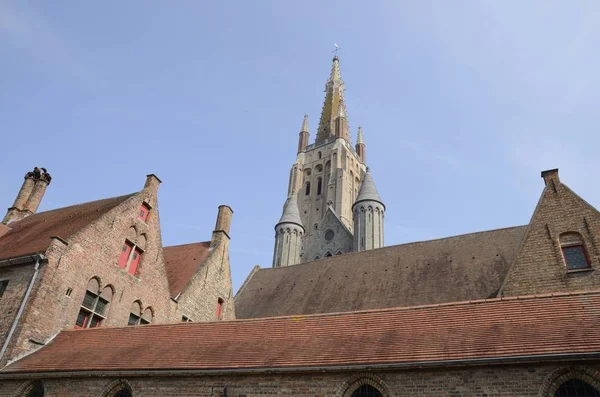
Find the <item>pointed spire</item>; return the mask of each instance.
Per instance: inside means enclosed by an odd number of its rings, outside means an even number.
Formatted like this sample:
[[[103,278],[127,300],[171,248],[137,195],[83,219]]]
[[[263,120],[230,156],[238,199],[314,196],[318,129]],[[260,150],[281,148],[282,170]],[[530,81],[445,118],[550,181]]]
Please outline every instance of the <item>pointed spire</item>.
[[[277,225],[284,223],[291,223],[296,224],[303,227],[298,207],[296,196],[295,194],[292,194],[286,201],[284,205],[282,215]]]
[[[355,201],[354,205],[362,201],[375,201],[381,203],[385,208],[385,206],[380,197],[376,188],[370,172],[370,170],[367,166],[366,172],[364,177],[357,197]]]
[[[306,113],[304,116],[301,132],[309,132],[308,116]]]
[[[344,94],[344,84],[341,78],[339,62],[339,58],[335,55],[330,75],[325,88],[325,98],[321,114],[316,140],[317,143],[322,142],[335,136],[335,120],[339,112],[342,111],[345,118],[349,118],[345,107]],[[350,142],[348,135],[343,138]],[[340,105],[343,108],[340,110]]]
[[[341,74],[339,64],[339,59],[337,55],[333,57],[333,62],[329,79],[330,82],[337,82],[341,83]]]
[[[357,141],[355,142],[358,144],[364,144],[363,133],[363,131],[362,126],[359,126],[358,129]]]

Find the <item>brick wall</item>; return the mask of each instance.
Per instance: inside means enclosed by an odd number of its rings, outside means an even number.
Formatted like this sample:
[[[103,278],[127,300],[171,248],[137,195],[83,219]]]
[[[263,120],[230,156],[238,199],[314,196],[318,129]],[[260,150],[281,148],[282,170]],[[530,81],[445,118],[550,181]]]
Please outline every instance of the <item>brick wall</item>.
[[[521,249],[507,277],[501,292],[502,296],[510,296],[554,292],[563,292],[596,289],[600,288],[600,275],[597,270],[600,266],[600,216],[599,212],[559,181],[557,170],[544,173],[546,185],[533,215]],[[583,238],[592,268],[582,271],[568,271],[563,258],[560,243],[560,235],[567,232],[576,232]]]
[[[362,373],[358,372],[269,375],[223,376],[151,377],[138,377],[120,378],[131,388],[133,396],[215,396],[226,387],[228,397],[289,396],[349,396],[359,386],[366,383],[376,387],[386,396],[435,397],[493,397],[508,396],[531,397],[553,397],[557,387],[568,378],[582,379],[600,389],[600,366],[596,363],[587,365],[563,363],[559,365],[493,366],[474,367],[459,369],[411,370],[392,372],[376,372]],[[43,379],[47,397],[75,395],[90,396],[102,396],[116,384],[121,383],[118,378],[106,377],[87,378],[71,377],[62,379]],[[26,385],[26,380],[0,380],[0,397],[13,396]]]
[[[178,319],[184,314],[195,322],[210,321],[215,321],[217,304],[219,299],[224,300],[221,312],[221,319],[226,320],[235,319],[235,309],[233,299],[229,255],[229,237],[225,232],[215,231],[211,240],[210,253],[200,268],[188,283],[178,298],[177,303]]]
[[[13,266],[0,268],[0,282],[7,280],[9,281],[5,291],[0,298],[0,349],[1,349],[12,325],[31,279],[34,272],[34,264],[28,264],[30,265]]]

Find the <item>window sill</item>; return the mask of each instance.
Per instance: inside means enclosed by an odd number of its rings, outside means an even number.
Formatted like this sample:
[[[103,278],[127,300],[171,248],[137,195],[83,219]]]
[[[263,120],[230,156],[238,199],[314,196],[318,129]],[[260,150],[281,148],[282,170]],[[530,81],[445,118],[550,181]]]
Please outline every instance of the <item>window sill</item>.
[[[582,273],[594,271],[594,268],[589,267],[591,268],[576,269],[568,270],[567,273],[568,274]]]

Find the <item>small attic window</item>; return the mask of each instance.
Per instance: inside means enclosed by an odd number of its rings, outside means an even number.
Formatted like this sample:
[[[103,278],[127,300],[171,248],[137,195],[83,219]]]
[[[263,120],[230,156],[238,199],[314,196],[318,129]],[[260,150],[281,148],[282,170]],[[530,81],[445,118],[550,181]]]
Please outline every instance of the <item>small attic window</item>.
[[[574,270],[587,269],[591,267],[590,261],[586,251],[583,239],[579,233],[572,232],[570,233],[565,233],[560,236],[561,249],[567,270]]]
[[[149,214],[150,210],[150,206],[147,203],[143,202],[139,210],[138,217],[141,220],[145,222]]]
[[[217,320],[222,320],[223,316],[223,307],[224,301],[222,298],[218,298],[217,306],[216,311],[216,316]]]

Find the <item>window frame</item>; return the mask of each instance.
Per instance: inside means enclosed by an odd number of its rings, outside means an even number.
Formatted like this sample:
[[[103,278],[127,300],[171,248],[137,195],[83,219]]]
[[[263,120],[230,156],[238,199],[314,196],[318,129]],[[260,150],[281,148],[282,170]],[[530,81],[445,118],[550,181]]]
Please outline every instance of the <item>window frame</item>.
[[[145,250],[132,241],[128,238],[126,238],[122,246],[120,255],[119,260],[117,264],[119,268],[124,270],[129,274],[137,278],[139,278],[138,276],[139,270],[142,265],[142,261]],[[127,250],[123,250],[125,246],[129,246],[129,250],[127,259],[125,262],[124,266],[121,266],[122,253],[127,252]],[[132,265],[136,260],[133,255],[138,255],[139,259],[135,262],[135,266],[133,269],[133,273],[131,272],[132,268]]]
[[[140,206],[138,210],[138,214],[137,219],[141,220],[142,222],[147,223],[148,218],[150,214],[152,207],[145,200]],[[142,217],[142,211],[145,210],[145,215],[146,216]]]
[[[586,243],[581,233],[575,232],[566,232],[559,235],[559,245],[562,258],[564,264],[568,273],[573,273],[593,270],[591,257],[589,255],[587,248]],[[572,248],[579,248],[582,252],[587,265],[586,267],[570,267],[567,258],[565,254],[565,250]],[[576,241],[571,241],[563,242],[563,238],[569,235],[576,236]]]
[[[110,298],[114,297],[114,291],[112,287],[108,285],[101,289],[99,279],[93,278],[88,282],[83,299],[80,305],[80,309],[77,315],[74,328],[77,329],[96,328],[101,327],[107,318],[107,314],[110,308],[110,304],[112,300],[103,295],[107,290],[110,291]],[[89,307],[85,305],[88,293],[94,296],[92,303]],[[89,283],[93,280],[97,283],[99,290],[97,291],[91,290]],[[98,303],[103,300],[105,304],[102,311],[98,311]],[[84,318],[81,325],[78,324],[80,316],[83,314]],[[92,326],[93,320],[98,321]]]
[[[7,289],[8,288],[9,280],[7,279],[3,280],[0,280],[0,300]]]

